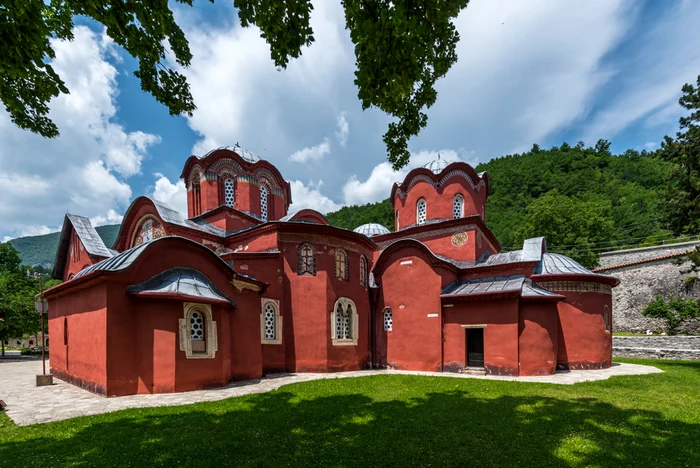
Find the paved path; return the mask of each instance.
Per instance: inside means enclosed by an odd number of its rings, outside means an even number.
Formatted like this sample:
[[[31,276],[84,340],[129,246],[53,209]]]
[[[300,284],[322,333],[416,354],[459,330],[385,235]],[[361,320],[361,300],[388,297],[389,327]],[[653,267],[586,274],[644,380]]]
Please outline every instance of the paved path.
[[[104,398],[54,378],[54,386],[35,387],[35,375],[41,372],[41,361],[21,362],[0,362],[0,400],[4,400],[7,405],[7,414],[18,426],[62,420],[79,416],[99,414],[123,409],[141,407],[174,406],[207,401],[214,401],[236,396],[267,392],[291,383],[322,379],[357,377],[385,374],[399,374],[433,376],[447,378],[471,378],[559,384],[572,384],[587,381],[605,380],[613,376],[649,374],[663,372],[655,367],[631,364],[614,364],[610,369],[563,372],[550,376],[528,377],[509,377],[427,372],[418,372],[387,370],[362,371],[322,374],[281,374],[254,381],[236,383],[222,388],[179,393],[138,395]]]

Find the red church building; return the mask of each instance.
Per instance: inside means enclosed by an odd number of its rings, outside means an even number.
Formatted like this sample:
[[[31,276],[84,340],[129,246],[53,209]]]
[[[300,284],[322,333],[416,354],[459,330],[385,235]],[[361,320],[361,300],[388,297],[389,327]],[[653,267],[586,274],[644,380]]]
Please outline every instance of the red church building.
[[[51,370],[55,376],[105,396],[184,391],[227,385],[230,381],[255,379],[276,372],[333,372],[373,368],[457,372],[472,371],[513,376],[553,374],[556,369],[597,369],[611,366],[611,288],[617,284],[616,278],[592,273],[568,257],[548,252],[544,238],[528,239],[520,250],[505,253],[485,223],[490,180],[465,163],[439,160],[411,171],[390,193],[396,220],[394,233],[379,224],[366,224],[352,231],[332,226],[321,213],[306,209],[290,215],[291,187],[273,165],[237,147],[217,149],[200,158],[192,156],[186,162],[181,176],[187,185],[188,218],[160,202],[141,196],[129,206],[114,245],[108,249],[87,218],[66,214],[53,273],[63,283],[48,290]]]

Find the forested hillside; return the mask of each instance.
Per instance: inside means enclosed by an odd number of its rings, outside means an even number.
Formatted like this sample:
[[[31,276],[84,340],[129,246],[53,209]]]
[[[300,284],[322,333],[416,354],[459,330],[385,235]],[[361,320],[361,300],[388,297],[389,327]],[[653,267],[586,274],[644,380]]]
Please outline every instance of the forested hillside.
[[[530,152],[497,158],[476,167],[477,172],[488,171],[491,183],[491,193],[487,206],[487,223],[506,250],[520,249],[524,238],[540,235],[546,236],[551,250],[569,255],[589,266],[596,265],[598,252],[627,246],[643,244],[670,237],[670,233],[662,227],[659,207],[662,200],[662,191],[671,167],[650,153],[630,150],[621,155],[610,155],[608,142],[602,140],[594,147],[585,148],[582,143],[574,147],[567,144],[544,151],[535,145]],[[338,226],[353,229],[364,222],[378,222],[393,230],[393,218],[390,202],[386,200],[377,204],[345,208],[327,215],[329,221]]]
[[[57,247],[59,242],[60,232],[53,233],[39,236],[23,237],[9,241],[20,253],[23,265],[33,266],[40,265],[46,268],[52,268]],[[117,236],[120,225],[115,225],[98,226],[96,230],[104,242],[107,247],[111,247]]]
[[[598,252],[670,239],[671,234],[662,226],[660,208],[663,198],[662,192],[671,167],[651,153],[629,150],[621,155],[610,155],[608,142],[602,141],[594,147],[585,148],[582,144],[572,147],[566,144],[543,151],[535,145],[530,152],[497,158],[476,167],[477,172],[488,171],[491,183],[491,193],[487,206],[487,223],[506,250],[520,249],[525,238],[542,235],[546,237],[551,251],[564,253],[591,267],[596,265]],[[369,222],[380,223],[393,231],[394,223],[391,205],[388,199],[377,203],[343,208],[326,216],[333,225],[350,229]],[[59,233],[21,238],[10,241],[20,251],[23,263],[28,265],[53,264]],[[111,247],[118,232],[118,224],[96,228],[106,245]]]

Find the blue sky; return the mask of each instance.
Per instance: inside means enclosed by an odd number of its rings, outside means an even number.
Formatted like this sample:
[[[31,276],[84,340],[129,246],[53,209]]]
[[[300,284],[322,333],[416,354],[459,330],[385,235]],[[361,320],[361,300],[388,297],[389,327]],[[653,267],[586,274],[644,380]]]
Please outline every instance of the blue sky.
[[[197,2],[194,8],[177,4],[176,18],[185,31],[194,57],[191,68],[182,71],[188,77],[198,109],[192,117],[175,117],[142,90],[133,73],[136,63],[105,36],[101,26],[83,20],[77,21],[74,42],[53,42],[57,55],[53,65],[72,92],[53,101],[51,115],[62,134],[57,140],[46,140],[16,128],[0,108],[0,239],[46,233],[59,229],[66,211],[90,217],[95,224],[118,223],[133,198],[146,193],[184,211],[184,187],[178,176],[187,157],[224,145],[239,144],[275,164],[293,185],[293,210],[309,207],[325,212],[350,204],[373,202],[387,197],[393,182],[402,178],[409,168],[395,173],[388,164],[382,140],[389,119],[377,110],[362,111],[353,82],[354,56],[339,0],[316,1],[312,21],[316,42],[285,70],[275,70],[267,47],[255,28],[241,28],[231,2]],[[428,127],[410,142],[412,168],[433,159],[439,153],[450,159],[460,159],[474,165],[505,154],[529,150],[534,142],[544,147],[582,140],[592,146],[599,137],[611,140],[615,152],[656,148],[664,135],[675,133],[682,110],[677,102],[683,83],[694,81],[700,72],[700,1],[501,1],[473,0],[455,21],[461,36],[458,64],[438,84],[438,101],[429,111]]]

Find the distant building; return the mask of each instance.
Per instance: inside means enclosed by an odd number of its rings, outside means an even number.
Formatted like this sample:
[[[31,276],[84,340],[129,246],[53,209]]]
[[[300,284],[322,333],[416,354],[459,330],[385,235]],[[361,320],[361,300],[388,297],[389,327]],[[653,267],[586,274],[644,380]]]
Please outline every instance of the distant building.
[[[242,150],[221,148],[186,161],[182,175],[187,188],[188,218],[162,203],[140,196],[128,208],[113,249],[105,246],[87,218],[66,214],[53,274],[65,282],[48,290],[51,367],[55,376],[104,395],[184,391],[224,385],[231,381],[253,379],[272,372],[329,372],[384,367],[411,370],[460,372],[470,368],[497,375],[541,375],[554,373],[556,368],[583,369],[611,366],[611,288],[619,282],[614,277],[592,273],[569,258],[547,252],[545,238],[528,239],[521,250],[505,253],[485,223],[489,181],[487,174],[477,174],[467,163],[438,160],[412,171],[392,189],[391,199],[395,213],[395,232],[373,223],[351,231],[331,226],[321,213],[307,209],[290,215],[291,187],[273,165]]]

